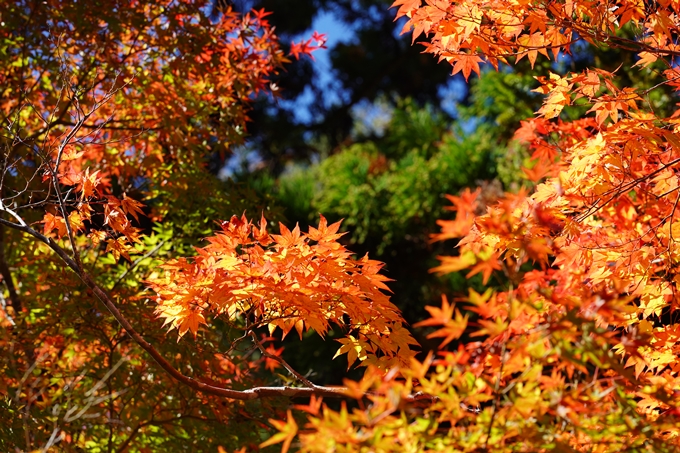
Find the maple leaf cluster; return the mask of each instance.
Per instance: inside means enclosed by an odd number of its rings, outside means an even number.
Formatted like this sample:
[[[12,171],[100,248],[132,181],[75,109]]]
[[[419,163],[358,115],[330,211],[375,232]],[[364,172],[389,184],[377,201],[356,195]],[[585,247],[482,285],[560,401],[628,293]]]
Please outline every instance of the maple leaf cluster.
[[[325,44],[327,40],[326,36],[315,31],[310,39],[296,43],[292,43],[290,53],[297,59],[299,59],[300,55],[309,55],[313,58],[312,52],[321,49],[325,49],[327,48]]]
[[[267,326],[271,334],[278,328],[286,335],[294,328],[300,336],[310,328],[324,337],[334,323],[347,333],[337,354],[347,353],[350,367],[358,358],[364,365],[374,364],[384,367],[407,363],[412,354],[409,346],[415,342],[403,324],[400,312],[383,291],[390,291],[385,284],[389,279],[379,273],[382,263],[367,258],[353,259],[350,252],[337,241],[342,235],[338,231],[340,223],[329,225],[322,215],[318,228],[310,227],[309,233],[301,233],[297,225],[292,231],[280,224],[281,235],[267,233],[267,221],[263,217],[257,227],[244,217],[233,216],[230,221],[222,223],[222,231],[207,239],[210,245],[197,249],[198,255],[190,260],[182,258],[163,264],[164,273],[149,280],[150,287],[157,293],[157,314],[172,328],[177,328],[180,337],[189,332],[196,335],[201,324],[206,324],[206,314],[220,315],[233,325],[249,330]]]
[[[562,2],[552,1],[532,1],[520,2],[501,0],[477,0],[462,2],[452,2],[447,0],[396,0],[392,7],[398,7],[397,18],[407,17],[402,33],[412,31],[413,41],[422,34],[429,36],[425,51],[453,64],[453,73],[462,72],[467,79],[472,72],[480,74],[480,64],[486,61],[498,69],[499,64],[517,63],[526,56],[533,67],[539,55],[549,58],[551,54],[556,59],[561,52],[569,52],[572,45],[580,39],[592,44],[601,42],[637,52],[640,57],[639,65],[646,66],[665,56],[676,54],[678,28],[674,19],[679,7],[675,2],[655,3],[652,8],[642,1],[619,0],[606,2],[579,0]],[[639,30],[640,39],[633,40],[616,33],[626,26],[633,27]]]

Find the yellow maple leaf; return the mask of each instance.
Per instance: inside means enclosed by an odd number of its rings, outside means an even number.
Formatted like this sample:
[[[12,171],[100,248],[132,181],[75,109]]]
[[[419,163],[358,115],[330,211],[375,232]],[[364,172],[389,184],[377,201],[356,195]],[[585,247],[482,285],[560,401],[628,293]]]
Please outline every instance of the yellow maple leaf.
[[[279,432],[260,444],[259,447],[262,448],[282,442],[283,442],[282,446],[281,453],[286,453],[289,449],[292,442],[298,431],[298,426],[293,417],[290,408],[287,412],[287,418],[286,422],[274,419],[269,419],[269,421]]]

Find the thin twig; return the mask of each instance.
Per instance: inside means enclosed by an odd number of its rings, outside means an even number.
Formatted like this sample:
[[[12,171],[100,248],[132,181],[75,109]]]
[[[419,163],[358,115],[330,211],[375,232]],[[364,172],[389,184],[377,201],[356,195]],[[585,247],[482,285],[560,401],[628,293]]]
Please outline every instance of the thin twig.
[[[313,388],[316,386],[314,384],[292,368],[283,358],[270,353],[266,351],[262,344],[257,337],[256,333],[251,330],[250,335],[253,341],[260,351],[262,355],[268,358],[276,361],[282,365],[286,370],[301,382],[308,387]]]
[[[501,361],[494,389],[494,401],[490,420],[485,441],[485,451],[488,447],[488,443],[492,433],[493,426],[500,402],[501,395],[500,388],[504,367],[506,360],[507,340],[502,341],[501,354]],[[511,309],[512,299],[512,284],[508,292],[508,326],[512,320],[510,315],[512,311]]]
[[[156,246],[144,255],[138,258],[132,263],[130,267],[123,272],[117,279],[113,285],[110,290],[113,291],[125,278],[131,271],[145,259],[155,254],[155,253],[167,242],[163,240]]]

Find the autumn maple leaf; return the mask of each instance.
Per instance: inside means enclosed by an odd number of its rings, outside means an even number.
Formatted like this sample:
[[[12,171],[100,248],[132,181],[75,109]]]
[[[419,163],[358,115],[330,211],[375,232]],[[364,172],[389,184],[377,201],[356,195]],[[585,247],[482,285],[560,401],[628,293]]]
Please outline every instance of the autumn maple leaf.
[[[445,337],[439,347],[442,348],[453,340],[460,337],[467,327],[468,315],[462,316],[459,310],[455,310],[454,304],[449,304],[445,295],[442,295],[442,308],[427,306],[424,308],[429,312],[431,317],[428,319],[414,324],[414,327],[432,326],[436,326],[440,325],[445,326],[440,329],[427,335],[427,338]],[[454,317],[454,309],[455,311],[455,320]]]
[[[142,209],[144,205],[141,203],[129,197],[124,192],[121,202],[121,206],[123,210],[126,214],[132,215],[136,221],[139,221],[138,214],[145,215]]]
[[[308,234],[306,235],[309,239],[320,242],[328,242],[335,241],[347,233],[337,233],[341,225],[342,221],[339,221],[329,226],[328,226],[326,218],[322,215],[320,215],[320,220],[318,228],[314,228],[314,227],[310,225]]]
[[[523,52],[519,53],[516,60],[519,61],[523,56],[527,55],[533,69],[538,53],[542,54],[549,58],[549,56],[545,44],[545,37],[541,32],[537,32],[530,35],[523,35],[518,39],[518,43],[522,44],[521,49],[528,49]]]
[[[474,72],[479,76],[480,72],[479,63],[484,62],[478,55],[474,54],[457,54],[457,55],[445,57],[445,58],[455,62],[453,67],[452,76],[459,72],[462,72],[467,82],[471,73]]]
[[[282,442],[283,442],[282,446],[281,453],[286,453],[289,449],[292,442],[298,431],[298,426],[290,410],[287,410],[287,421],[285,422],[275,419],[269,419],[269,421],[279,432],[273,435],[266,441],[260,444],[260,448],[262,448]]]
[[[416,10],[422,5],[422,0],[396,0],[391,6],[392,8],[399,7],[397,14],[397,17],[404,16],[411,17],[412,11]]]
[[[500,263],[496,254],[495,254],[487,259],[479,262],[474,266],[470,270],[466,277],[469,278],[478,273],[482,271],[483,279],[483,284],[487,284],[490,277],[494,270],[501,270],[502,268],[501,263]]]

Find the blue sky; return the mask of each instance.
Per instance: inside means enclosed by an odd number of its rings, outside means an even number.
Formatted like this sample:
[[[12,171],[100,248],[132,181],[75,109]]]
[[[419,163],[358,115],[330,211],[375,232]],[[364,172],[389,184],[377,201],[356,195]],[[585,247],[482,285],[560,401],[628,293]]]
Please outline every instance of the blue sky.
[[[330,50],[338,44],[351,42],[355,38],[354,30],[338,20],[331,12],[321,11],[314,19],[311,29],[301,35],[298,39],[308,39],[314,30],[327,36],[327,49],[320,49],[314,52],[314,70],[318,86],[323,87],[326,95],[321,101],[329,106],[341,102],[342,90],[341,86],[334,76],[330,59]],[[307,107],[318,101],[309,86],[298,99],[291,104],[295,107],[294,111],[296,120],[302,123],[310,123],[314,121]],[[286,101],[281,104],[286,105]]]
[[[330,49],[341,43],[349,43],[355,39],[354,29],[336,18],[332,12],[322,10],[314,19],[311,29],[302,34],[298,39],[307,39],[314,30],[327,36],[327,49],[320,49],[314,52],[314,68],[317,85],[323,87],[324,99],[317,99],[309,88],[295,101],[289,101],[283,105],[292,107],[297,121],[308,124],[314,121],[308,107],[315,102],[324,102],[325,106],[341,103],[344,97],[350,95],[343,92],[341,85],[334,76],[330,59]],[[460,99],[460,93],[466,92],[465,83],[461,77],[451,77],[449,84],[441,88],[439,92],[442,104],[441,108],[452,116],[456,115],[456,104]],[[399,35],[403,27],[403,21],[396,21],[393,34]],[[370,114],[371,108],[366,102],[358,106],[358,110]],[[383,111],[382,106],[376,106],[377,111]]]

